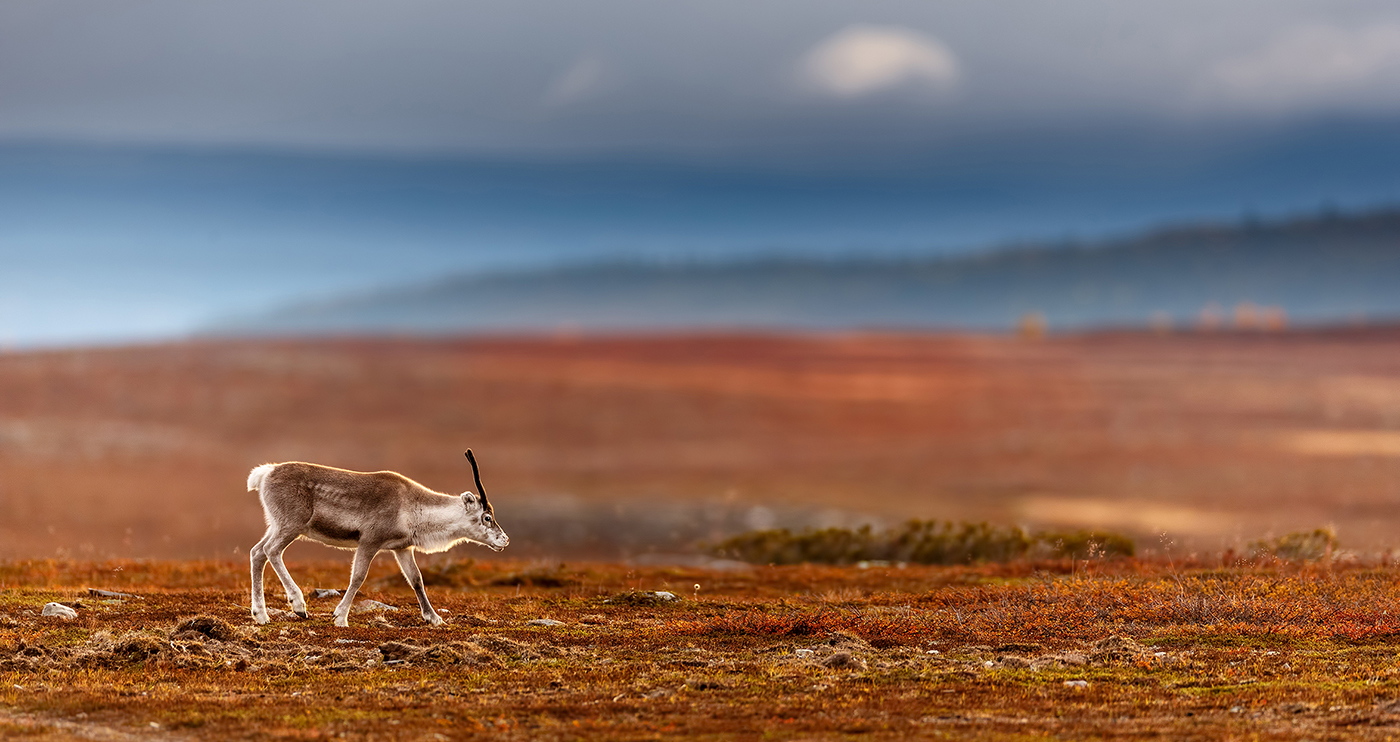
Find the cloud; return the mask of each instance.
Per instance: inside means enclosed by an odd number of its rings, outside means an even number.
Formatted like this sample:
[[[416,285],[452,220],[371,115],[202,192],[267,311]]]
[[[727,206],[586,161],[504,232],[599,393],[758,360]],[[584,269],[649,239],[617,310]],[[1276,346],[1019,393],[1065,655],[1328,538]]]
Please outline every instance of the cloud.
[[[940,41],[908,28],[851,25],[825,40],[804,55],[799,64],[799,73],[805,85],[816,92],[836,98],[851,99],[899,87],[918,85],[944,90],[953,88],[959,80],[959,65],[955,54]]]
[[[1351,30],[1325,25],[1312,25],[1293,28],[1258,50],[1223,61],[1208,72],[1205,88],[1210,97],[1240,107],[1276,110],[1339,104],[1360,104],[1365,107],[1390,105],[1400,81],[1400,24],[1379,24]]]
[[[577,59],[557,76],[546,90],[541,101],[547,106],[564,106],[587,97],[597,92],[605,81],[607,70],[603,62],[595,56],[587,55]]]

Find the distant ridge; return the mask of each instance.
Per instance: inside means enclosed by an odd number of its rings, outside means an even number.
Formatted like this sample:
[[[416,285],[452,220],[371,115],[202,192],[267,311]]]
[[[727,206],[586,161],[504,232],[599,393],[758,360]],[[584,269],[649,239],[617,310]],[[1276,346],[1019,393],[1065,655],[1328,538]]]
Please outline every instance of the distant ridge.
[[[1054,329],[1197,323],[1204,314],[1226,321],[1239,306],[1280,307],[1292,324],[1319,324],[1400,317],[1400,209],[1353,215],[1329,214],[1281,222],[1179,227],[1088,245],[1035,245],[954,258],[809,260],[775,259],[703,264],[598,264],[525,272],[453,277],[435,283],[283,307],[261,314],[221,322],[209,329],[219,335],[443,334],[577,329],[581,331],[683,329],[1007,329],[1036,312]]]

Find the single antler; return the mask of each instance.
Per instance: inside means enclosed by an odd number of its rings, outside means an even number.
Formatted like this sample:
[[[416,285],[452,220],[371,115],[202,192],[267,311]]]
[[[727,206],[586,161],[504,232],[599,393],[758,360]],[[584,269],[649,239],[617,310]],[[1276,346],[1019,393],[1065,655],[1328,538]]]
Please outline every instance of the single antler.
[[[465,453],[466,457],[472,465],[474,478],[477,488],[477,492],[480,497],[484,511],[490,513],[494,512],[490,504],[481,482],[477,463],[471,449],[467,449]]]

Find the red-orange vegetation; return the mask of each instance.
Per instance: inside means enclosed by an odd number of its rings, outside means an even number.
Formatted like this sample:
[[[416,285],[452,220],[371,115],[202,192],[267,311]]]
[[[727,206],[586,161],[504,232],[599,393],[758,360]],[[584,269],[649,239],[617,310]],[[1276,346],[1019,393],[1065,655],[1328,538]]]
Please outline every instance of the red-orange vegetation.
[[[623,556],[717,541],[743,528],[804,514],[814,523],[851,522],[862,517],[982,521],[1055,530],[1085,527],[1133,533],[1142,549],[1163,553],[1165,532],[1176,552],[1238,550],[1256,538],[1336,523],[1343,548],[1378,551],[1394,544],[1393,499],[1400,466],[1400,336],[1393,328],[1342,331],[1114,333],[1039,338],[939,335],[726,336],[436,340],[228,341],[0,354],[0,554],[10,556],[233,558],[261,535],[260,508],[242,488],[251,465],[296,458],[361,470],[396,469],[438,490],[459,491],[472,485],[461,450],[474,447],[516,555]],[[297,547],[298,559],[328,553]]]
[[[276,737],[316,739],[636,739],[663,736],[795,739],[853,734],[889,740],[945,735],[993,738],[1085,737],[1218,739],[1246,733],[1268,738],[1382,739],[1400,730],[1396,568],[1364,564],[1216,566],[1181,561],[1123,559],[968,567],[761,567],[723,571],[600,564],[458,563],[453,571],[462,587],[433,587],[434,601],[450,620],[445,627],[427,627],[418,616],[412,594],[387,564],[377,566],[366,594],[400,610],[353,614],[350,628],[336,629],[330,619],[334,599],[312,599],[307,621],[284,613],[260,628],[247,617],[244,565],[237,562],[0,562],[0,731],[39,739],[116,738],[225,740]],[[307,586],[339,582],[345,565],[322,562],[295,567]],[[608,603],[613,596],[657,589],[676,593],[675,601]],[[71,621],[37,615],[48,600],[76,605],[80,616]],[[88,593],[89,586],[131,594],[117,599]],[[515,578],[549,573],[551,588]],[[539,617],[563,622],[556,626],[531,625]]]

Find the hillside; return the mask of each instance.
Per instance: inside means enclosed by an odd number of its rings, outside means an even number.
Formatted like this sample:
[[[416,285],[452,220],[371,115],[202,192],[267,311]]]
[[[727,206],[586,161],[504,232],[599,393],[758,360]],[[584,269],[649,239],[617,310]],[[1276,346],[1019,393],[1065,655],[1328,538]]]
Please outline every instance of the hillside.
[[[466,332],[696,328],[916,328],[1005,329],[1030,312],[1043,313],[1052,329],[1197,323],[1203,311],[1225,317],[1241,304],[1282,308],[1293,323],[1320,324],[1400,317],[1400,210],[1352,216],[1330,215],[1279,223],[1179,228],[1093,245],[1043,245],[944,259],[814,261],[781,259],[711,264],[597,264],[538,271],[454,277],[436,283],[294,305],[216,324],[213,334],[447,334]]]

